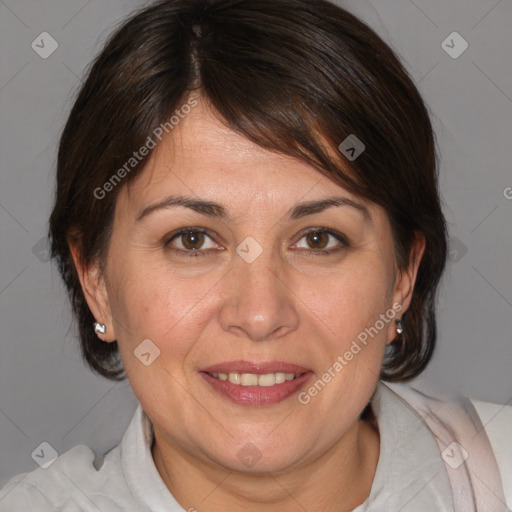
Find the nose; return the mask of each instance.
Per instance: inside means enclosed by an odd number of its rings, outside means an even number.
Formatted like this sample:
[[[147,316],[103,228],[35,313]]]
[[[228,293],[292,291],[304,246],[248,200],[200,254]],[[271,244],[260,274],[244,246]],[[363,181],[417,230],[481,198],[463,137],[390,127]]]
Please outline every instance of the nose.
[[[225,331],[233,333],[240,337],[245,337],[253,341],[266,341],[283,336],[297,329],[299,322],[299,316],[295,306],[297,300],[292,291],[291,282],[287,282],[286,275],[282,270],[283,263],[269,252],[264,251],[255,262],[248,263],[240,257],[236,256],[233,270],[226,276],[224,284],[224,300],[220,314],[220,324]]]

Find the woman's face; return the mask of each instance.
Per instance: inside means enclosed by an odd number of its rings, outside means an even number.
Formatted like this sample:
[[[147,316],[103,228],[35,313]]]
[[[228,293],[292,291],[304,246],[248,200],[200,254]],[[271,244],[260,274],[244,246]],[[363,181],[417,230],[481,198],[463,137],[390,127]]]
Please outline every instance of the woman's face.
[[[355,197],[304,162],[267,151],[226,128],[201,102],[157,147],[141,176],[119,193],[105,271],[99,285],[88,299],[97,320],[107,324],[108,340],[118,339],[123,362],[132,388],[153,423],[158,445],[171,447],[193,458],[237,471],[281,471],[309,463],[348,436],[357,427],[359,415],[371,397],[377,383],[386,344],[396,336],[394,321],[408,305],[415,271],[401,273],[396,270],[391,229],[383,209]],[[185,227],[191,234],[176,234]]]

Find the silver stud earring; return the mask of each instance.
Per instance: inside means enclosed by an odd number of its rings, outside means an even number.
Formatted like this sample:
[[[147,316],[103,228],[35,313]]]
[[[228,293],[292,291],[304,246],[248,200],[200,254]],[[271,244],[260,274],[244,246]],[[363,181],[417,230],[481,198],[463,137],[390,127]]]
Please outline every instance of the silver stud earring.
[[[397,319],[395,320],[396,326],[396,331],[398,335],[401,335],[403,332],[403,328],[402,321],[401,319]]]
[[[106,332],[106,325],[95,322],[94,325],[94,329],[96,334],[99,335],[99,334],[104,335]]]

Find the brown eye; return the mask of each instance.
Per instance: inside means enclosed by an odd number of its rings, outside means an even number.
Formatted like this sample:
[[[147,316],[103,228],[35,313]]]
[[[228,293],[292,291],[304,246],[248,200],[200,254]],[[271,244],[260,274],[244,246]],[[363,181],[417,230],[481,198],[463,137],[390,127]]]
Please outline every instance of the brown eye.
[[[184,228],[176,232],[164,243],[165,247],[173,249],[179,253],[193,255],[207,255],[213,249],[220,249],[214,241],[211,235],[201,229]]]
[[[312,231],[306,235],[306,239],[310,247],[316,249],[324,249],[328,245],[329,239],[329,234],[325,232],[321,231]]]
[[[349,242],[343,234],[331,230],[318,228],[303,233],[299,241],[295,246],[296,247],[312,254],[325,255],[332,254],[350,246]]]
[[[199,250],[204,243],[205,235],[203,232],[195,231],[189,231],[191,232],[184,233],[180,235],[181,237],[182,243],[185,248],[189,250]]]

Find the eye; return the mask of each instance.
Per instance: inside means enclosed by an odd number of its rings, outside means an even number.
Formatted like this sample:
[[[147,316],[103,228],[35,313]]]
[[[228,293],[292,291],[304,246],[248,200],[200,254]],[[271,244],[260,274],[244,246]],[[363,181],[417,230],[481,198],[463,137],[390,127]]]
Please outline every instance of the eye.
[[[349,244],[345,236],[339,233],[323,228],[316,228],[303,233],[296,247],[305,250],[310,253],[325,254],[331,254],[349,246]],[[306,246],[299,244],[304,239]]]
[[[163,245],[179,255],[187,257],[206,256],[210,256],[213,250],[224,250],[217,245],[206,229],[202,228],[194,228],[190,227],[181,229],[171,234]],[[294,247],[311,254],[320,255],[325,255],[332,254],[350,246],[348,241],[343,234],[324,228],[316,228],[302,233],[300,240]],[[305,247],[301,241],[305,242]]]
[[[208,255],[208,250],[215,249],[219,249],[218,245],[214,242],[212,237],[207,232],[205,229],[195,228],[183,228],[171,235],[165,242],[165,247],[167,247],[179,254],[184,254],[187,256],[193,256]]]

